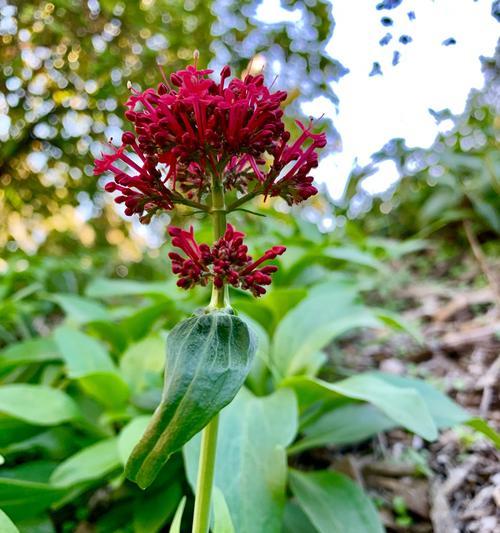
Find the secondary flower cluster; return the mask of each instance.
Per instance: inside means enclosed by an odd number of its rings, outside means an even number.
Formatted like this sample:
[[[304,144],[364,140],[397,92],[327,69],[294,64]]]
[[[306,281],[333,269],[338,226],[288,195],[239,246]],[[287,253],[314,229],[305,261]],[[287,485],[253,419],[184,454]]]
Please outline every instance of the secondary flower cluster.
[[[248,248],[243,242],[244,234],[235,230],[232,225],[228,224],[224,235],[210,247],[206,244],[198,244],[195,239],[192,226],[189,232],[172,226],[167,229],[172,239],[172,244],[183,251],[185,256],[174,252],[168,253],[172,263],[172,272],[179,276],[177,286],[188,289],[196,285],[204,286],[211,282],[220,289],[225,283],[246,290],[250,290],[256,297],[260,296],[267,291],[264,287],[271,284],[271,274],[276,271],[278,267],[273,265],[260,266],[263,262],[274,259],[285,251],[285,246],[275,246],[265,252],[263,256],[254,261],[248,254]]]
[[[184,199],[200,201],[210,192],[212,176],[221,181],[226,191],[235,190],[241,193],[253,192],[267,196],[281,196],[291,205],[302,201],[317,193],[310,172],[318,163],[317,151],[326,145],[325,133],[315,134],[311,131],[312,124],[306,127],[298,121],[302,133],[293,144],[282,120],[283,112],[280,107],[287,95],[284,91],[271,92],[264,84],[264,77],[248,75],[242,80],[235,78],[227,81],[231,74],[228,66],[224,67],[217,82],[209,77],[211,70],[199,70],[193,65],[174,73],[155,89],[150,88],[142,92],[134,91],[127,103],[126,117],[133,125],[135,132],[125,132],[119,148],[97,160],[94,171],[96,175],[111,171],[115,180],[106,186],[107,191],[120,193],[115,200],[126,204],[126,215],[138,214],[143,222],[148,222],[158,210],[169,209]]]

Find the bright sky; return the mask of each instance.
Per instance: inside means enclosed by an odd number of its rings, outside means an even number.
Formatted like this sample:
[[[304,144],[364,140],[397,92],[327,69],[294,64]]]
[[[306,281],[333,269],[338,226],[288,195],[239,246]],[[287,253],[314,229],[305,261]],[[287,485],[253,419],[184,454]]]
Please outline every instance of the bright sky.
[[[448,107],[454,114],[462,112],[468,93],[472,87],[480,88],[483,84],[479,55],[493,55],[500,28],[491,14],[491,0],[406,0],[395,10],[376,11],[376,0],[336,0],[333,9],[336,24],[332,39],[327,46],[327,51],[351,71],[333,86],[340,102],[337,110],[324,96],[303,107],[307,113],[317,117],[327,110],[342,138],[343,152],[328,155],[323,158],[316,173],[317,182],[325,182],[334,200],[341,198],[348,176],[357,157],[361,165],[368,164],[371,155],[392,138],[403,137],[409,146],[427,147],[431,145],[439,129],[428,109],[440,110]],[[290,12],[283,9],[279,0],[264,0],[257,10],[257,19],[269,23],[285,20],[295,23],[301,11]],[[371,192],[379,192],[398,179],[397,169],[391,162],[386,162],[365,183],[365,188]],[[383,76],[368,77],[374,61],[380,62]],[[382,47],[377,43],[388,31],[394,35],[389,45]],[[381,16],[390,16],[394,21],[394,26],[387,28],[380,23]],[[398,39],[401,34],[409,34],[414,41],[406,45],[399,44]],[[394,49],[401,53],[399,65],[391,65]],[[456,45],[442,46],[441,42],[450,37],[456,38]],[[407,13],[413,10],[416,16],[411,22]]]

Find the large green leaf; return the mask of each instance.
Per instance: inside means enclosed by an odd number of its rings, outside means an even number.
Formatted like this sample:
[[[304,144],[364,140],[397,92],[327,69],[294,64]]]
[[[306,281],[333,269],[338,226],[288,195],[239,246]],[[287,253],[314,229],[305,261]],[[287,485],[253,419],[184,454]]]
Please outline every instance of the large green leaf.
[[[318,533],[318,531],[312,524],[307,516],[295,500],[290,500],[286,503],[284,516],[282,533]]]
[[[49,338],[41,337],[13,344],[0,352],[0,374],[19,365],[42,363],[55,360],[60,359],[60,355],[53,340]]]
[[[57,533],[57,532],[52,521],[45,510],[45,512],[34,517],[29,518],[25,519],[17,520],[16,523],[21,533]]]
[[[150,416],[141,416],[133,419],[121,430],[118,439],[118,447],[119,455],[123,465],[125,465],[132,451],[137,444],[139,442],[147,427],[151,418]]]
[[[12,439],[9,445],[4,449],[5,453],[12,457],[22,454],[35,454],[55,460],[60,460],[66,457],[72,453],[79,447],[80,439],[76,439],[74,430],[69,426],[57,426],[49,428],[42,428],[21,423],[27,428],[38,430],[36,435],[29,431],[27,436],[23,434],[22,429],[13,425],[7,432],[14,431],[17,435],[17,439]],[[0,424],[0,436],[3,436],[4,428],[3,424]],[[16,418],[8,420],[17,422]]]
[[[133,295],[142,295],[155,294],[164,295],[169,293],[170,284],[162,282],[145,282],[128,280],[99,278],[92,281],[86,288],[85,295],[91,298],[98,298],[102,299],[116,297],[125,297]]]
[[[250,369],[256,348],[255,339],[244,320],[223,310],[192,317],[178,324],[170,333],[167,340],[167,354],[164,389],[162,399],[142,439],[132,452],[126,467],[126,475],[144,488],[153,481],[159,470],[169,457],[198,432],[225,406],[232,400],[242,385]]]
[[[5,533],[19,533],[19,530],[11,520],[7,514],[0,509],[0,532]]]
[[[165,300],[142,308],[123,319],[120,323],[119,327],[127,337],[134,340],[138,340],[148,333],[153,327],[158,319],[169,315],[168,311],[172,311],[172,302],[169,300]]]
[[[73,328],[66,326],[61,326],[55,330],[54,335],[55,340],[67,367],[69,377],[74,378],[78,378],[97,371],[106,372],[111,372],[115,371],[115,366],[111,358],[105,349],[97,340]]]
[[[306,473],[290,470],[290,484],[293,492],[302,508],[319,533],[383,533],[384,529],[374,506],[359,486],[342,474],[329,471],[323,471]]]
[[[110,317],[105,307],[98,302],[91,299],[72,294],[55,294],[50,295],[50,299],[56,302],[64,311],[68,320],[77,324],[83,324],[94,321],[103,320],[108,320]]]
[[[246,389],[242,389],[231,404],[221,412],[220,420],[215,475],[215,486],[219,487],[225,497],[235,529],[239,533],[271,533],[280,532],[285,501],[286,469],[286,455],[285,448],[292,442],[297,430],[297,409],[295,396],[291,390],[282,389],[268,397],[256,397]],[[196,484],[200,444],[200,436],[198,435],[183,448],[189,482],[193,488]]]
[[[308,291],[304,288],[288,287],[279,287],[272,290],[262,298],[261,303],[273,311],[275,323],[277,323],[294,307],[307,296]],[[267,328],[271,328],[274,324],[269,324]]]
[[[134,533],[157,533],[165,523],[174,513],[183,495],[181,486],[179,482],[175,482],[151,494],[150,491],[146,491],[134,500],[133,517]]]
[[[369,267],[380,271],[384,270],[384,266],[375,256],[368,252],[363,251],[358,248],[346,246],[328,247],[322,251],[322,256],[330,258]]]
[[[68,376],[77,381],[85,392],[107,406],[112,407],[118,407],[128,400],[129,392],[128,385],[119,373],[109,354],[97,340],[77,330],[67,326],[61,326],[55,330],[54,337],[59,350],[66,364]]]
[[[472,418],[471,414],[465,410],[436,388],[423,380],[378,372],[373,372],[374,375],[382,379],[395,386],[405,388],[411,387],[418,391],[425,402],[438,428],[447,428],[462,424],[465,424],[482,433],[493,442],[496,446],[500,448],[500,435],[482,419],[478,418]]]
[[[53,486],[65,488],[84,482],[101,479],[118,468],[121,464],[118,452],[117,442],[117,438],[111,438],[99,442],[81,450],[61,463],[54,471],[50,479]]]
[[[388,417],[404,427],[428,440],[434,440],[437,436],[437,428],[426,404],[419,392],[413,387],[401,387],[395,386],[373,374],[369,373],[358,375],[333,383],[313,378],[303,377],[288,378],[282,384],[291,387],[297,386],[298,390],[306,390],[308,396],[307,401],[313,404],[313,400],[321,401],[330,397],[337,399],[344,397],[371,403],[383,412]]]
[[[161,374],[165,364],[165,339],[158,336],[149,336],[134,344],[128,348],[122,356],[120,362],[120,369],[122,374],[128,382],[133,393],[137,394],[148,388],[155,386],[161,386]]]
[[[51,474],[57,465],[56,461],[50,461],[42,459],[38,460],[34,460],[25,462],[11,468],[3,466],[0,470],[0,478],[21,479],[27,481],[39,482],[43,483],[48,482]]]
[[[380,327],[381,323],[368,308],[355,303],[357,293],[352,288],[341,283],[333,282],[325,285],[321,291],[315,291],[290,311],[280,323],[276,329],[272,351],[272,364],[281,377],[297,374],[308,366],[309,358],[318,352],[338,336],[354,328],[363,327]]]
[[[29,424],[22,420],[17,418],[14,418],[5,414],[0,414],[0,450],[3,450],[7,454],[11,447],[18,446],[23,442],[43,432],[43,428],[38,425]]]
[[[54,425],[70,421],[80,417],[80,412],[74,401],[62,391],[41,385],[27,384],[11,384],[0,387],[0,412],[34,425],[43,426],[47,426]]]
[[[312,423],[305,426],[302,431],[304,437],[290,448],[288,452],[292,453],[319,446],[330,445],[342,445],[360,442],[376,434],[393,428],[396,424],[373,405],[369,404],[352,403],[329,410]]]
[[[247,316],[240,313],[240,317],[247,323],[249,327],[255,334],[258,340],[256,354],[250,371],[248,375],[246,383],[253,392],[257,394],[265,394],[267,390],[270,361],[269,357],[270,343],[269,337],[265,329],[258,322]]]
[[[21,480],[7,479],[0,478],[0,508],[4,510],[13,520],[24,519],[36,515],[58,500],[64,495],[65,491],[47,484]]]
[[[413,378],[394,375],[381,372],[371,372],[368,374],[384,381],[392,386],[404,389],[413,389],[417,391],[425,403],[435,423],[438,428],[446,428],[455,426],[464,423],[471,418],[470,414],[443,393],[428,383],[420,379]]]

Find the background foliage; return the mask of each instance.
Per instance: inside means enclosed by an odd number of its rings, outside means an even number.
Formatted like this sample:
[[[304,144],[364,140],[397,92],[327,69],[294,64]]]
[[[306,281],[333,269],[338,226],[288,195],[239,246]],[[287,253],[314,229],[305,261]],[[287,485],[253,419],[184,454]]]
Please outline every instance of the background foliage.
[[[105,138],[120,136],[128,80],[144,87],[159,81],[158,61],[168,72],[184,66],[199,48],[202,62],[217,68],[227,62],[238,72],[278,59],[284,67],[276,85],[291,92],[290,116],[300,116],[300,103],[320,93],[336,100],[330,83],[346,70],[323,49],[335,25],[328,1],[287,2],[302,11],[303,25],[261,25],[253,17],[256,2],[178,0],[129,2],[102,1],[0,2],[0,118],[0,245],[4,251],[0,260],[0,452],[5,460],[0,472],[0,529],[27,532],[75,531],[130,532],[179,531],[189,527],[199,442],[196,438],[172,458],[146,493],[124,479],[122,467],[160,398],[166,334],[177,322],[208,301],[206,291],[182,292],[167,273],[166,253],[161,246],[169,216],[161,217],[147,229],[125,221],[92,175],[92,163]],[[498,64],[495,58],[484,61],[486,88],[471,94],[463,116],[438,113],[436,120],[451,119],[454,126],[428,149],[409,149],[401,138],[392,141],[374,155],[374,162],[394,159],[403,178],[394,188],[373,199],[361,187],[372,166],[353,171],[343,205],[332,205],[323,195],[301,210],[286,211],[280,204],[254,206],[265,218],[239,213],[238,226],[246,226],[253,251],[262,251],[279,241],[288,248],[269,294],[257,302],[235,289],[231,301],[259,335],[259,353],[245,387],[222,416],[215,498],[215,531],[256,531],[315,532],[382,531],[375,505],[359,486],[341,473],[311,468],[311,450],[330,445],[342,451],[397,426],[432,442],[442,428],[467,424],[497,440],[498,436],[427,382],[369,371],[357,375],[346,369],[343,343],[361,330],[383,338],[399,331],[422,344],[420,325],[404,320],[393,289],[416,283],[443,261],[459,264],[471,252],[481,266],[474,284],[495,286],[488,258],[498,252],[500,165],[497,147]],[[316,217],[334,212],[336,231],[324,234],[309,220],[312,209]],[[210,238],[204,219],[196,220],[201,242]],[[384,509],[392,503],[377,502]]]

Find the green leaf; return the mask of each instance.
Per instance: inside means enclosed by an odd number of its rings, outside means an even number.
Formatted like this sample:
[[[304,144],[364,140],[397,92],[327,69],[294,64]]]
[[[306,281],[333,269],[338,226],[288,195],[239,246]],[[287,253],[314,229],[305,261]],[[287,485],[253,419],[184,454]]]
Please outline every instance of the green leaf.
[[[176,482],[152,494],[148,490],[134,500],[133,517],[134,533],[157,533],[175,511],[182,497],[182,489],[180,483]]]
[[[83,390],[103,404],[109,407],[119,407],[127,401],[129,394],[129,387],[118,372],[109,354],[97,340],[74,329],[67,326],[61,326],[55,330],[54,337],[59,350],[66,364],[69,377],[78,381]]]
[[[46,512],[45,513],[26,519],[17,520],[17,524],[19,529],[22,533],[57,533],[52,521],[49,517]]]
[[[458,207],[463,197],[461,190],[454,190],[448,187],[447,187],[435,192],[431,195],[429,197],[421,207],[418,215],[421,225],[424,226],[439,217],[444,213],[451,211],[453,207]]]
[[[384,265],[371,254],[354,247],[342,246],[337,246],[335,247],[329,247],[322,251],[322,256],[334,259],[341,260],[372,268],[381,271],[385,269]]]
[[[235,533],[234,527],[232,522],[230,513],[223,493],[218,487],[214,487],[213,496],[214,520],[214,524],[213,533]]]
[[[41,385],[25,384],[12,384],[8,385],[3,385],[0,389],[0,412],[37,426],[47,426],[59,424],[79,418],[80,414],[78,407],[72,399],[62,391]]]
[[[165,339],[158,336],[150,336],[131,346],[124,353],[120,361],[120,369],[122,374],[129,384],[134,394],[137,394],[154,385],[161,386],[161,374],[164,368],[165,362]]]
[[[261,303],[272,310],[275,319],[275,323],[277,323],[294,307],[307,296],[307,290],[303,288],[285,287],[287,288],[280,287],[272,290],[261,299]]]
[[[86,288],[85,294],[89,297],[103,299],[115,297],[123,297],[135,295],[142,295],[155,294],[164,295],[169,293],[169,284],[161,282],[146,282],[116,279],[99,278],[92,281]]]
[[[67,326],[61,326],[55,330],[54,337],[58,348],[67,366],[68,374],[70,378],[79,378],[97,371],[111,372],[115,371],[115,366],[110,356],[100,343],[95,339],[77,330]]]
[[[35,436],[43,431],[42,427],[29,424],[17,418],[1,414],[0,417],[0,449],[3,449],[7,453],[11,447],[18,445],[22,442]]]
[[[372,372],[368,374],[384,381],[392,386],[398,387],[404,389],[412,389],[416,390],[424,401],[435,423],[438,428],[449,428],[463,423],[470,419],[471,415],[443,393],[428,383],[420,379],[413,378],[394,375],[381,372]]]
[[[318,531],[312,524],[307,516],[295,501],[289,501],[286,504],[285,509],[282,533],[318,533]]]
[[[403,241],[380,237],[370,237],[366,239],[366,244],[371,247],[382,251],[385,257],[397,259],[409,254],[425,249],[429,248],[430,242],[422,239],[408,239]]]
[[[498,234],[500,234],[500,215],[497,206],[493,205],[487,201],[476,196],[472,194],[468,194],[469,199],[471,200],[473,204],[475,209],[478,213],[489,226]]]
[[[490,439],[494,443],[496,447],[500,449],[500,434],[493,429],[486,421],[480,418],[472,418],[466,422],[466,425],[481,433]]]
[[[64,495],[65,491],[47,484],[28,481],[0,478],[0,508],[14,520],[23,519],[36,515],[58,500]]]
[[[303,473],[296,470],[290,470],[290,484],[293,492],[302,508],[319,533],[383,533],[384,529],[374,506],[368,497],[363,493],[362,489],[347,477],[339,473],[328,471],[322,471],[307,473]]]
[[[3,533],[19,533],[18,529],[15,525],[10,519],[7,514],[0,509],[0,531]]]
[[[268,367],[270,363],[269,356],[270,342],[269,337],[265,329],[256,321],[241,313],[239,315],[247,324],[257,337],[257,347],[256,354],[253,361],[252,366],[247,378],[247,385],[255,394],[266,394],[269,375]]]
[[[373,375],[367,374],[360,374],[328,386],[330,389],[346,396],[371,403],[377,407],[390,418],[411,431],[428,440],[435,440],[437,436],[437,429],[426,404],[416,389],[396,387]]]
[[[352,288],[340,283],[332,283],[325,286],[321,292],[314,292],[291,310],[279,324],[275,333],[272,354],[272,362],[281,377],[285,377],[299,373],[308,365],[310,358],[320,351],[336,337],[354,328],[363,327],[379,327],[381,323],[368,308],[354,303],[356,298],[357,294]]]
[[[23,435],[19,428],[14,427],[10,428],[17,433],[17,439],[11,439],[11,443],[4,449],[6,453],[12,456],[22,454],[35,454],[59,461],[63,458],[68,456],[76,450],[79,444],[79,440],[76,440],[74,432],[70,426],[56,426],[49,429],[45,429],[38,427],[25,425],[23,427],[38,430],[36,434]],[[0,435],[3,435],[3,427],[0,427]]]
[[[122,429],[118,438],[118,451],[122,464],[125,465],[132,451],[137,444],[139,442],[147,427],[151,418],[150,416],[141,416],[133,419]]]
[[[50,294],[50,299],[57,303],[63,310],[67,318],[72,322],[79,324],[83,324],[94,321],[107,320],[110,318],[106,308],[101,304],[91,299],[71,294]]]
[[[167,340],[167,354],[164,389],[162,399],[143,437],[132,453],[126,467],[126,475],[144,489],[149,485],[172,453],[178,450],[197,433],[225,406],[232,400],[242,385],[250,369],[256,348],[254,336],[241,318],[222,311],[192,317],[178,324],[170,333]]]
[[[342,445],[360,442],[379,433],[393,428],[396,424],[376,407],[370,404],[351,403],[328,411],[313,422],[305,426],[302,431],[304,437],[289,449],[289,453],[294,453],[315,447],[327,445]]]
[[[105,477],[116,469],[120,467],[120,459],[118,453],[117,438],[111,438],[99,442],[81,450],[61,463],[54,471],[50,479],[52,485],[62,488],[66,488],[84,482],[98,480]]]
[[[407,321],[400,315],[385,309],[374,309],[374,313],[379,320],[388,326],[395,330],[404,332],[412,336],[414,340],[420,344],[424,344],[424,339],[420,330],[417,326]]]
[[[180,533],[181,529],[180,530],[181,526],[182,517],[186,502],[186,497],[184,496],[181,500],[178,506],[173,520],[171,525],[170,532],[168,533]]]
[[[244,388],[238,394],[232,403],[222,411],[220,416],[215,477],[214,485],[221,489],[227,503],[233,523],[239,533],[271,533],[280,532],[285,501],[285,493],[287,464],[285,448],[292,442],[297,430],[297,408],[295,395],[288,389],[282,389],[267,397],[256,397]],[[184,455],[189,482],[194,489],[196,485],[200,444],[200,435],[196,435],[184,448]]]
[[[0,352],[0,373],[13,368],[20,365],[31,364],[37,364],[60,359],[60,355],[53,340],[49,338],[40,337],[13,344]]]
[[[43,483],[48,482],[51,474],[57,465],[57,462],[45,460],[36,460],[20,464],[12,468],[6,468],[4,467],[0,469],[0,478],[20,479],[28,481],[41,482]]]
[[[94,398],[103,405],[111,409],[116,409],[124,406],[130,394],[127,384],[119,374],[115,372],[95,372],[81,377],[77,380],[83,391],[90,396]]]
[[[123,319],[120,323],[120,328],[128,338],[135,340],[139,340],[149,332],[153,327],[158,319],[169,315],[169,310],[172,315],[172,301],[168,300],[156,304],[145,307],[130,315]]]
[[[358,375],[333,383],[329,383],[318,379],[303,377],[290,378],[284,381],[282,385],[294,387],[296,385],[302,386],[307,385],[309,397],[308,401],[312,403],[314,395],[318,401],[333,395],[334,398],[345,397],[368,402],[376,406],[387,416],[404,427],[428,440],[434,440],[437,436],[437,429],[426,403],[416,389],[411,387],[396,387],[372,373]]]

